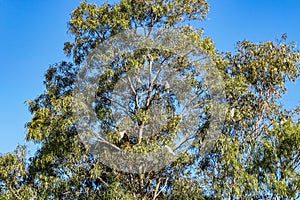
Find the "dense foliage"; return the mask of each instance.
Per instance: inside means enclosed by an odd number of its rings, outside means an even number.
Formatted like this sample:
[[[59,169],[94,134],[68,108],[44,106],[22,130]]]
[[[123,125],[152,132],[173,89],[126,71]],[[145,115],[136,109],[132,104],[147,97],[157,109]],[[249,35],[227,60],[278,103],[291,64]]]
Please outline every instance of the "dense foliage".
[[[34,157],[27,160],[24,147],[18,147],[15,152],[0,156],[0,199],[154,199],[221,199],[225,198],[232,199],[249,198],[260,199],[277,198],[296,199],[300,189],[300,122],[298,118],[300,109],[296,106],[294,110],[286,110],[281,103],[281,97],[286,93],[286,82],[296,80],[299,76],[299,68],[300,54],[293,43],[287,43],[285,34],[280,41],[259,43],[247,41],[238,42],[235,53],[219,53],[215,48],[211,39],[202,37],[202,31],[186,25],[190,20],[205,20],[209,7],[205,0],[154,0],[150,1],[136,0],[123,0],[114,5],[106,3],[100,6],[83,2],[73,11],[69,25],[69,33],[74,37],[74,41],[65,43],[64,50],[66,55],[72,58],[72,62],[60,62],[50,67],[45,76],[45,92],[32,101],[27,102],[33,116],[31,121],[26,125],[28,129],[26,139],[41,145]],[[209,107],[206,103],[201,104],[204,113],[201,124],[189,150],[180,154],[176,161],[159,170],[142,173],[123,172],[103,164],[100,158],[89,153],[81,141],[76,128],[72,107],[72,96],[77,73],[89,53],[102,42],[125,30],[141,28],[150,29],[154,27],[161,28],[179,28],[185,30],[186,34],[195,41],[205,56],[213,62],[224,80],[226,104],[228,111],[217,141],[207,154],[201,154],[203,138],[208,137]],[[119,75],[124,72],[124,62],[120,62],[100,78],[97,96],[102,97],[108,94]],[[127,149],[132,148],[136,150],[147,147],[151,141],[166,140],[159,135],[143,142],[140,138],[130,138],[118,144],[118,139],[111,138],[119,148]],[[98,119],[103,121],[109,135],[110,133],[109,102],[102,98],[97,103]],[[126,59],[139,66],[146,62],[140,51],[139,54],[127,55]],[[177,59],[174,70],[184,72],[191,67],[188,61]],[[133,116],[140,125],[147,120],[147,115],[142,114],[137,106]],[[149,52],[157,63],[161,64],[161,57],[168,58],[169,52]],[[174,116],[164,131],[167,135],[176,130],[176,116]],[[205,90],[203,83],[198,83],[197,89]],[[164,88],[159,88],[157,95],[164,95]],[[203,103],[208,96],[202,96]],[[131,139],[137,139],[133,143]]]

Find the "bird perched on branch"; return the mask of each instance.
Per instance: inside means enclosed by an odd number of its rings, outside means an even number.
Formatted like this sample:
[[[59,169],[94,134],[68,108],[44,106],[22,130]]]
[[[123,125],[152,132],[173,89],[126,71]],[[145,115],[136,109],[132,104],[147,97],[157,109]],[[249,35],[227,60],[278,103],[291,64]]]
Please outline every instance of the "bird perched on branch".
[[[233,106],[230,111],[230,116],[233,117],[234,117],[235,112],[235,108]]]
[[[126,147],[128,148],[132,145],[132,141],[131,143],[130,139],[125,130],[121,131],[119,131],[117,132],[118,136],[117,146],[120,147],[124,147],[122,148]]]
[[[165,87],[164,85],[166,93],[169,94],[170,86],[167,80],[165,83]]]
[[[119,136],[119,141],[123,139],[123,138],[126,133],[126,131],[124,130],[122,131],[120,131],[118,132]]]
[[[172,150],[172,148],[167,145],[165,145],[165,147],[168,151],[168,152],[174,156],[176,156],[175,152]]]

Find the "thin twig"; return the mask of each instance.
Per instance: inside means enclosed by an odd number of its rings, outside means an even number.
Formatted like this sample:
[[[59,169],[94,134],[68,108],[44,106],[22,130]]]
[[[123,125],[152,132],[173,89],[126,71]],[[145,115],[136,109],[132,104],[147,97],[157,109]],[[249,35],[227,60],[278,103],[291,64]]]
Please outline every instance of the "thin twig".
[[[157,194],[157,196],[167,187],[167,183],[169,178],[166,178],[165,183],[163,187],[161,189]]]
[[[153,198],[152,200],[155,200],[158,195],[158,192],[159,188],[161,181],[160,183],[161,179],[159,178],[157,183],[156,186]]]

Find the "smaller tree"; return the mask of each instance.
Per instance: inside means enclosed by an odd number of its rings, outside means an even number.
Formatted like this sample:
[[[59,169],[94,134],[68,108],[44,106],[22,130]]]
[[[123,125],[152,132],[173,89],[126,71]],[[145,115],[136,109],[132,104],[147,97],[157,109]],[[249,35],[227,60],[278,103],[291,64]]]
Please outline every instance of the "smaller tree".
[[[28,173],[26,169],[26,150],[25,146],[18,146],[14,152],[15,153],[10,153],[0,156],[0,199],[7,200],[13,200],[18,199],[16,200],[30,199],[36,195],[35,190],[29,185],[25,184]]]

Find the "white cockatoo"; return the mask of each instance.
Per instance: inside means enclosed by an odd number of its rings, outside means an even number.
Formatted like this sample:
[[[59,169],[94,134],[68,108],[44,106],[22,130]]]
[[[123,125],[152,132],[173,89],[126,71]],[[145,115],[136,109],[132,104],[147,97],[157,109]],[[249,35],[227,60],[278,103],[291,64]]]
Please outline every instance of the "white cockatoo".
[[[170,86],[167,80],[165,83],[165,87],[164,85],[166,93],[169,94]]]
[[[176,156],[175,152],[172,150],[172,148],[167,145],[165,145],[165,147],[168,151],[168,152],[174,156]]]
[[[233,118],[234,117],[235,109],[233,106],[230,111],[230,116]]]
[[[118,140],[121,140],[124,136],[126,132],[124,129],[123,131],[119,131],[119,135],[120,139]]]

